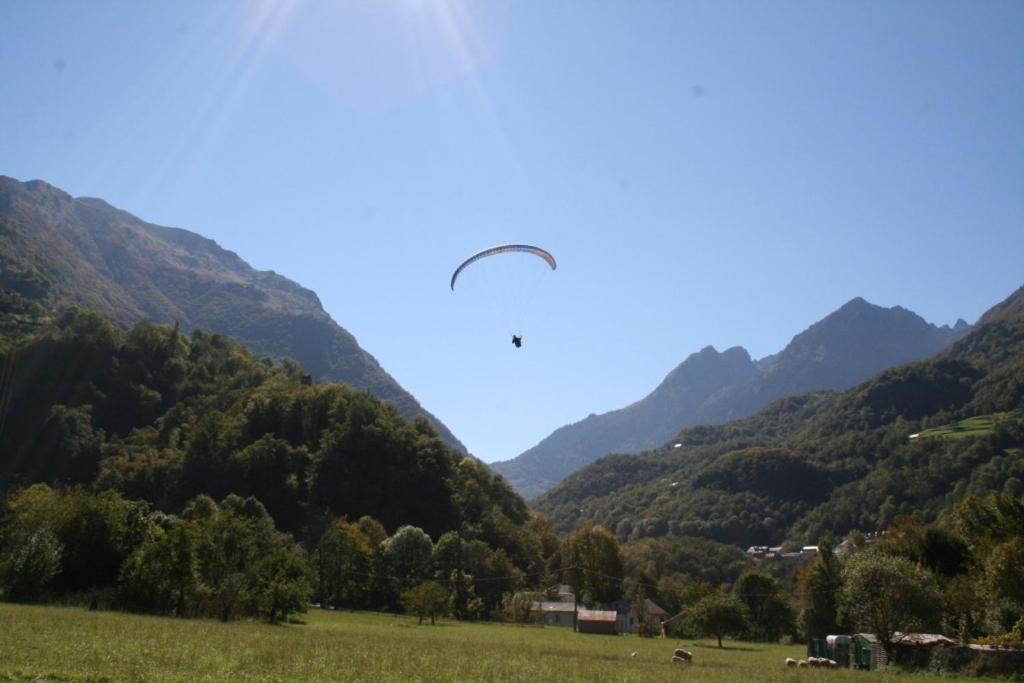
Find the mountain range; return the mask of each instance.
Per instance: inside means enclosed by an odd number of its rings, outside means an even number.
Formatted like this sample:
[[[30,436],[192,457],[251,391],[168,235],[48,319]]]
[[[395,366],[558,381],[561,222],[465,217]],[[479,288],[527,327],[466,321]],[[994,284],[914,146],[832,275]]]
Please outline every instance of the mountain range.
[[[535,498],[576,470],[609,453],[636,453],[660,446],[685,427],[701,424],[718,424],[749,416],[777,398],[809,390],[849,388],[886,368],[929,356],[967,334],[971,326],[959,319],[953,327],[932,325],[903,307],[882,308],[857,297],[799,334],[779,353],[754,361],[743,347],[733,347],[721,352],[709,346],[683,360],[648,396],[624,408],[597,415],[560,428],[518,457],[490,465],[526,498]]]
[[[230,336],[259,356],[296,359],[314,378],[340,382],[367,391],[395,407],[405,418],[425,417],[445,441],[462,452],[466,449],[443,423],[423,408],[357,341],[325,312],[316,293],[273,271],[257,271],[232,251],[221,248],[216,242],[184,229],[153,225],[96,198],[76,198],[40,180],[23,182],[0,175],[0,267],[3,289],[43,302],[48,311],[71,305],[97,310],[124,329],[145,318],[156,323],[177,323],[185,332],[198,328]]]
[[[937,521],[967,497],[998,493],[1015,497],[1024,495],[1024,291],[1023,287],[984,314],[969,333],[929,358],[894,366],[845,391],[808,391],[776,400],[750,417],[718,425],[687,427],[659,447],[637,455],[608,455],[578,470],[534,502],[534,507],[549,518],[557,531],[566,532],[581,524],[592,523],[614,530],[622,541],[699,537],[738,546],[817,542],[823,536],[839,537],[852,530],[873,531],[889,528],[898,518]]]

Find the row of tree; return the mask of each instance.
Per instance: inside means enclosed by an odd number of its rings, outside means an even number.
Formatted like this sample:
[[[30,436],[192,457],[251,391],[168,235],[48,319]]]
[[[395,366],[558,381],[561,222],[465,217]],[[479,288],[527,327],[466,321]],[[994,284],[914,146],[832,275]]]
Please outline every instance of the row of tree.
[[[0,519],[0,596],[15,601],[71,600],[95,607],[122,607],[129,610],[183,616],[213,616],[226,620],[246,616],[261,617],[273,623],[305,609],[311,586],[311,574],[302,548],[287,534],[278,531],[265,508],[257,500],[230,495],[219,505],[207,496],[196,497],[178,516],[154,512],[147,503],[126,500],[110,490],[95,496],[79,488],[63,491],[39,484],[13,494],[7,502],[6,513]]]
[[[838,633],[871,632],[891,651],[896,633],[926,630],[975,641],[1020,645],[1024,635],[1024,500],[1005,496],[968,499],[958,506],[949,527],[923,525],[916,517],[901,518],[873,545],[853,533],[838,556],[827,541],[820,544],[818,556],[790,580],[767,571],[782,564],[747,565],[733,581],[718,582],[690,573],[659,576],[637,568],[631,547],[624,553],[613,534],[599,527],[583,526],[560,543],[546,530],[547,554],[537,572],[520,570],[504,550],[448,530],[434,542],[423,529],[406,524],[391,534],[373,517],[335,518],[312,545],[305,546],[279,530],[259,500],[230,495],[218,504],[206,495],[193,499],[175,516],[109,491],[93,494],[80,487],[63,490],[37,484],[9,496],[0,521],[0,598],[23,601],[60,600],[153,613],[221,618],[259,617],[275,623],[303,610],[310,601],[334,608],[401,610],[428,617],[531,619],[547,587],[567,581],[582,605],[601,605],[628,596],[642,620],[641,633],[653,635],[661,631],[684,637],[710,636],[774,642],[785,636],[812,639]],[[643,616],[646,597],[677,611],[663,625]]]
[[[837,558],[827,543],[821,544],[819,556],[801,574],[799,588],[803,604],[802,627],[808,638],[822,638],[831,633],[848,633],[855,629],[876,634],[886,651],[891,650],[895,633],[928,630],[971,641],[1022,645],[1024,638],[1024,499],[999,494],[982,497],[969,497],[955,507],[949,526],[923,525],[917,516],[900,517],[881,539],[869,547],[855,534],[849,554]]]
[[[80,487],[61,490],[39,483],[10,495],[0,516],[0,598],[18,601],[57,600],[176,616],[210,616],[227,620],[251,615],[276,622],[304,609],[309,601],[333,608],[397,610],[411,605],[407,594],[427,581],[444,596],[444,612],[462,620],[500,616],[510,596],[518,592],[538,592],[547,584],[570,579],[586,601],[613,601],[622,594],[623,560],[616,540],[604,529],[583,529],[560,545],[539,517],[531,522],[550,551],[533,573],[517,567],[504,548],[493,548],[482,540],[465,538],[456,530],[443,533],[435,543],[423,529],[406,524],[390,535],[379,521],[367,515],[352,523],[343,517],[332,520],[314,543],[305,546],[278,528],[259,500],[230,494],[219,504],[204,494],[193,499],[175,516],[155,510],[147,502],[127,500],[114,490],[94,494]],[[577,567],[560,567],[563,562],[577,563]]]

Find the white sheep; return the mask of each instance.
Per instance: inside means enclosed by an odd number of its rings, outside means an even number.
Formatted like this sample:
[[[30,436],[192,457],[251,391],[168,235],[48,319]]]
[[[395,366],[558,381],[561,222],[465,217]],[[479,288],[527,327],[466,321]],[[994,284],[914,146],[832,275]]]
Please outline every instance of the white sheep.
[[[797,663],[797,660],[793,659],[794,658],[786,657],[785,662],[787,667],[796,667]]]

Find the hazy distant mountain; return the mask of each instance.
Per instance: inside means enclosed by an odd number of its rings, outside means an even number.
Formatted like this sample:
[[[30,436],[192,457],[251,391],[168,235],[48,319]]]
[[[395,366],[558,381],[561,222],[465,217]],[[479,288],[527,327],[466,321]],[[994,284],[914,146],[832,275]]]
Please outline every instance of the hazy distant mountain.
[[[609,453],[635,453],[660,446],[683,428],[699,424],[717,424],[749,416],[776,398],[812,389],[846,389],[886,368],[928,356],[963,336],[971,327],[959,319],[954,327],[936,327],[903,307],[882,308],[857,297],[798,335],[779,353],[754,362],[742,347],[734,347],[720,353],[710,346],[690,356],[675,368],[650,395],[622,409],[590,417],[559,429],[515,459],[491,464],[517,490],[527,498],[536,497],[577,469]]]
[[[200,328],[233,337],[258,355],[294,358],[318,379],[338,381],[369,392],[395,406],[406,418],[425,416],[445,440],[461,450],[465,449],[447,427],[420,406],[355,340],[324,311],[316,294],[273,271],[256,271],[234,253],[197,234],[181,229],[151,225],[96,198],[74,198],[42,181],[21,182],[0,175],[0,268],[5,272],[4,282],[27,282],[44,290],[50,308],[70,303],[98,310],[123,327],[146,318],[159,323],[179,322],[183,330]]]
[[[534,502],[558,532],[566,533],[583,524],[597,524],[614,531],[622,541],[693,536],[739,545],[776,545],[785,540],[811,544],[826,534],[838,539],[852,529],[885,530],[900,516],[915,517],[929,524],[969,497],[996,493],[1020,497],[1024,467],[1024,291],[1023,287],[984,314],[962,338],[928,358],[890,367],[848,390],[805,392],[778,399],[749,417],[720,425],[688,427],[659,447],[637,455],[608,455],[576,471]],[[867,306],[857,300],[853,313]]]

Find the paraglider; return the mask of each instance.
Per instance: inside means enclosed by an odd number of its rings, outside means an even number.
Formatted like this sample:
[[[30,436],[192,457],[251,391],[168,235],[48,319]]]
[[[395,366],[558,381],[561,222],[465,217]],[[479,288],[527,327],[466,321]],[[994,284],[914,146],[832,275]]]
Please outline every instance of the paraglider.
[[[474,262],[484,258],[500,254],[517,252],[533,254],[545,260],[550,266],[552,270],[556,269],[557,265],[553,256],[547,251],[538,247],[528,245],[516,244],[502,245],[483,250],[470,257],[457,267],[452,276],[450,286],[453,291],[457,279],[462,271]]]
[[[504,316],[504,321],[512,337],[512,343],[515,348],[522,348],[523,338],[522,332],[523,320],[529,308],[528,293],[537,285],[538,265],[542,268],[545,262],[553,272],[557,267],[555,259],[551,253],[539,247],[523,244],[505,244],[483,250],[467,258],[456,268],[451,277],[450,289],[455,292],[455,285],[464,271],[472,265],[491,257],[501,257],[493,261],[489,261],[483,266],[474,266],[470,292],[489,295],[486,304],[488,308]],[[531,257],[536,257],[542,261],[536,261]]]

